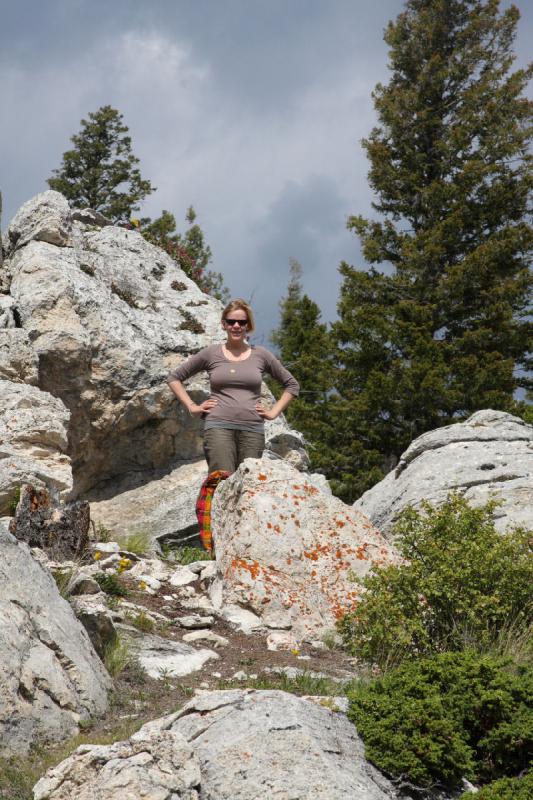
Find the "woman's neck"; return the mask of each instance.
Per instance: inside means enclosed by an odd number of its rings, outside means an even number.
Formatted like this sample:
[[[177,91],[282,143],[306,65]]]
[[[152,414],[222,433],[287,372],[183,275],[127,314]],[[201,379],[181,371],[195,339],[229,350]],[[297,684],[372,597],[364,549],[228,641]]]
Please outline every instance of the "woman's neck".
[[[238,342],[234,343],[227,340],[224,344],[225,348],[229,351],[234,354],[241,354],[247,351],[251,347],[245,340]]]

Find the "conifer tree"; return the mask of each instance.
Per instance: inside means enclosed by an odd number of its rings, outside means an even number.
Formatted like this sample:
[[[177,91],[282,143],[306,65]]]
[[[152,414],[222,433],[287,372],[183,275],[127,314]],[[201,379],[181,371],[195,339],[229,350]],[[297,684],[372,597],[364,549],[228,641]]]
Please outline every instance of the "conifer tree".
[[[304,294],[301,280],[303,271],[299,262],[291,257],[289,280],[286,296],[280,301],[280,325],[271,335],[271,340],[277,349],[281,360],[294,374],[300,384],[300,394],[287,409],[286,415],[291,424],[305,435],[314,470],[329,472],[331,468],[331,453],[329,446],[331,440],[329,403],[333,382],[333,365],[330,340],[326,325],[320,322],[321,313],[317,304]]]
[[[224,302],[229,301],[229,291],[224,284],[222,273],[206,269],[212,258],[212,251],[205,241],[205,236],[201,228],[196,221],[197,216],[194,209],[191,205],[187,210],[186,217],[188,227],[184,234],[179,233],[174,215],[165,209],[157,219],[144,218],[140,219],[140,231],[147,240],[165,250],[179,265],[188,276],[205,292]]]
[[[138,210],[140,202],[155,190],[150,181],[142,178],[138,167],[139,159],[133,155],[127,126],[123,122],[123,115],[108,105],[88,114],[88,120],[82,119],[80,132],[70,137],[74,147],[63,154],[61,167],[53,171],[54,176],[47,181],[50,188],[62,193],[73,206],[98,210],[115,222],[124,222],[130,219],[133,212]]]
[[[533,183],[532,159],[528,150],[532,129],[532,103],[522,95],[533,69],[512,70],[512,48],[519,16],[514,6],[500,12],[498,0],[407,0],[404,12],[386,29],[392,75],[388,85],[378,85],[373,95],[379,123],[363,143],[370,161],[369,182],[375,193],[375,220],[354,215],[347,224],[360,238],[365,259],[386,269],[362,271],[343,263],[339,319],[333,330],[339,353],[337,439],[336,492],[351,501],[386,473],[413,438],[430,429],[459,420],[483,407],[514,411],[516,388],[531,388],[532,327],[529,306],[532,282],[529,261],[533,240],[527,200]]]

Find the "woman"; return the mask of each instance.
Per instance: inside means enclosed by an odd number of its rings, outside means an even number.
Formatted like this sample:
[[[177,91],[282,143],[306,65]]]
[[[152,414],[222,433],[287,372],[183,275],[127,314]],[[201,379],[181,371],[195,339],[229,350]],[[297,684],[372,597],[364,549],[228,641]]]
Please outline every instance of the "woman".
[[[260,458],[265,447],[264,420],[272,420],[285,410],[291,401],[299,392],[299,383],[266,348],[248,344],[247,335],[255,329],[252,311],[243,299],[234,299],[224,308],[221,319],[227,337],[225,343],[212,345],[202,350],[187,360],[171,373],[168,379],[169,386],[180,401],[192,415],[204,417],[204,449],[210,473],[221,470],[232,473],[246,457]],[[184,381],[201,371],[207,371],[210,379],[210,397],[199,405],[192,400],[183,385]],[[265,371],[281,383],[285,391],[271,409],[264,408],[260,399],[262,379]]]

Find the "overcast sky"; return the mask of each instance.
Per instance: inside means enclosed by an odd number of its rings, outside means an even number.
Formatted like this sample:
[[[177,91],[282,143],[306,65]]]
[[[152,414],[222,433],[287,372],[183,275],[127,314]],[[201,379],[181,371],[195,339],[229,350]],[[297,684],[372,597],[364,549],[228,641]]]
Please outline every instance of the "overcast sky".
[[[287,287],[289,257],[297,258],[304,267],[304,287],[329,320],[334,318],[339,286],[338,265],[341,260],[363,266],[356,238],[344,229],[347,215],[370,212],[371,195],[366,182],[368,164],[360,143],[375,121],[370,93],[378,81],[387,81],[387,53],[382,37],[384,27],[404,6],[399,0],[114,0],[0,0],[0,185],[4,198],[4,227],[22,203],[47,187],[46,181],[69,145],[69,136],[79,131],[81,118],[109,103],[123,114],[143,173],[157,188],[140,213],[156,217],[164,208],[173,212],[181,225],[188,205],[193,204],[214,255],[213,268],[222,272],[232,293],[252,300],[258,320],[258,341],[268,342],[268,333],[278,320],[278,302]],[[533,39],[533,1],[517,0],[522,15],[517,45],[518,65],[526,64]]]

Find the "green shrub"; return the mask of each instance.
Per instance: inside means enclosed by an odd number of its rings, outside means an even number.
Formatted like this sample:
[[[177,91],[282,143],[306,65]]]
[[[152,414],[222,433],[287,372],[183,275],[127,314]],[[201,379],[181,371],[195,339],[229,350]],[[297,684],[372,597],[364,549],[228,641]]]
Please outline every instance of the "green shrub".
[[[387,773],[401,777],[419,786],[428,786],[438,783],[453,787],[458,785],[463,776],[483,782],[507,775],[515,775],[527,767],[533,749],[533,723],[531,706],[533,698],[533,669],[528,666],[514,666],[510,659],[465,651],[460,653],[444,653],[405,664],[367,685],[360,684],[348,692],[350,703],[349,717],[355,724],[365,744],[367,758]]]
[[[128,595],[128,591],[120,581],[116,574],[112,573],[96,573],[94,578],[104,592],[110,596],[119,597],[124,597]]]
[[[477,793],[472,792],[468,792],[461,795],[461,800],[530,800],[533,796],[533,770],[520,778],[504,778],[494,782],[484,787]]]
[[[531,586],[533,582],[533,564],[530,533],[519,529],[502,536],[495,528],[493,515],[495,504],[490,503],[481,508],[471,508],[463,498],[452,496],[437,508],[425,503],[421,512],[410,508],[403,512],[395,529],[397,547],[407,563],[380,569],[360,581],[366,590],[356,610],[339,622],[339,629],[349,650],[363,660],[384,668],[399,663],[406,657],[417,657],[447,650],[459,650],[465,647],[487,648],[494,642],[502,628],[511,628],[518,634],[532,623]]]
[[[198,561],[207,561],[212,560],[212,554],[203,548],[190,546],[171,546],[170,544],[164,543],[162,546],[162,550],[164,558],[170,559],[182,565],[186,565]]]

